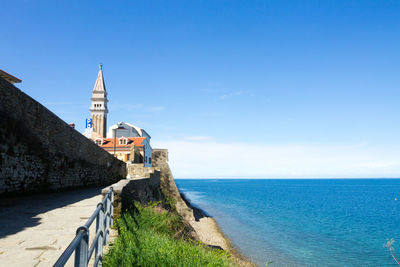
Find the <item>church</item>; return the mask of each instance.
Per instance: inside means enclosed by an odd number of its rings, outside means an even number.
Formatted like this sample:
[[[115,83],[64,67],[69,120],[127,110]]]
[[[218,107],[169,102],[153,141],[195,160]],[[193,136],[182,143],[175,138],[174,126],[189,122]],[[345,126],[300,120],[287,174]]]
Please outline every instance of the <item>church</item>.
[[[111,154],[115,155],[119,159],[125,162],[134,163],[143,163],[145,167],[152,167],[152,148],[150,144],[151,136],[144,130],[132,124],[124,122],[120,122],[111,126],[107,129],[107,118],[108,110],[107,105],[108,101],[106,88],[103,75],[102,65],[99,65],[99,70],[95,84],[92,92],[90,112],[91,112],[91,121],[87,124],[87,128],[84,135],[92,140],[101,147]]]

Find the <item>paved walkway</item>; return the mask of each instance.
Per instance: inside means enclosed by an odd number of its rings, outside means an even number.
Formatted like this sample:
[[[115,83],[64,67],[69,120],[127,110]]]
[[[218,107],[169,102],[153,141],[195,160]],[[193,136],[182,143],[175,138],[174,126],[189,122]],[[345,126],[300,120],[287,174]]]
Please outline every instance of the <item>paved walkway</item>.
[[[75,236],[76,228],[84,224],[94,211],[97,205],[102,199],[101,193],[101,188],[94,188],[90,189],[83,189],[65,192],[13,199],[0,200],[0,266],[20,266],[24,267],[35,266],[52,266]],[[90,239],[94,238],[95,222],[90,229]],[[73,254],[70,260],[66,266],[72,266],[73,262]]]

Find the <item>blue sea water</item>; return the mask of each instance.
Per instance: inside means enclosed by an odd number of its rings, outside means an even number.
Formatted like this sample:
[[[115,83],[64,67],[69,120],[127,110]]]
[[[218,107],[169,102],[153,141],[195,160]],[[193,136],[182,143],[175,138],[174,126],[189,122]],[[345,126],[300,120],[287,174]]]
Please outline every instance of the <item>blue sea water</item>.
[[[218,223],[223,232],[242,253],[260,266],[265,266],[265,262],[272,262],[271,266],[397,266],[384,244],[387,238],[399,239],[393,245],[400,254],[400,179],[308,179],[300,180],[262,179],[258,180],[244,179],[177,179],[176,182],[180,190],[189,198],[191,202],[211,215]]]

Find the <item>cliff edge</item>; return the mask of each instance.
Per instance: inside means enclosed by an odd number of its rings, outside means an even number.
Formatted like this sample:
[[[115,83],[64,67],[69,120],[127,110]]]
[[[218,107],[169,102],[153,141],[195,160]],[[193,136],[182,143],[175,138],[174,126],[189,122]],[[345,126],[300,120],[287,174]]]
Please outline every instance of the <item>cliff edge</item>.
[[[193,211],[182,198],[178,189],[176,185],[171,171],[168,162],[168,150],[164,149],[153,149],[152,162],[154,168],[160,171],[160,176],[161,188],[164,193],[175,201],[176,210],[185,220],[190,221],[195,220],[194,216]]]
[[[181,195],[176,185],[168,163],[168,149],[153,149],[153,167],[160,171],[160,176],[161,188],[165,195],[166,195],[174,200],[177,212],[181,215],[188,224],[194,229],[195,232],[194,237],[210,247],[219,248],[229,251],[232,255],[235,262],[240,266],[256,266],[251,262],[235,250],[231,245],[229,241],[222,233],[214,219],[210,217],[201,210],[191,205],[184,195]]]

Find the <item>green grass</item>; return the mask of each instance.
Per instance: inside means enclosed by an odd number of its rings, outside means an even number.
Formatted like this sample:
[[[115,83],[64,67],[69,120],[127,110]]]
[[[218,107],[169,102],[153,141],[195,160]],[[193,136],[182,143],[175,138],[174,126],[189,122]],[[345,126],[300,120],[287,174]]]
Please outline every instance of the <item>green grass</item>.
[[[113,266],[123,267],[128,266],[235,266],[232,262],[229,253],[222,250],[214,249],[208,247],[190,238],[189,230],[182,220],[181,217],[172,212],[168,212],[153,205],[148,207],[144,207],[139,204],[135,204],[136,211],[125,212],[117,222],[119,233],[119,237],[115,240],[114,244],[108,254],[104,256],[103,263],[104,267]]]

